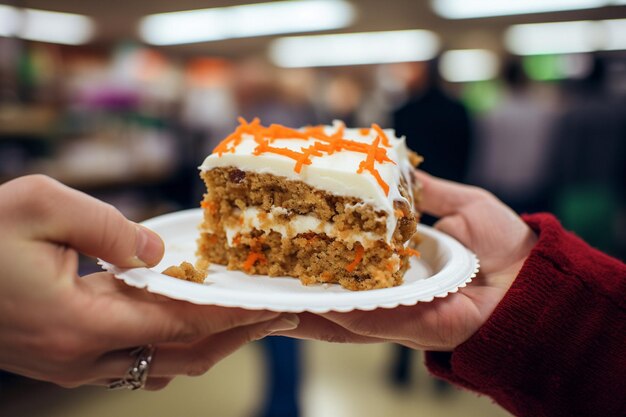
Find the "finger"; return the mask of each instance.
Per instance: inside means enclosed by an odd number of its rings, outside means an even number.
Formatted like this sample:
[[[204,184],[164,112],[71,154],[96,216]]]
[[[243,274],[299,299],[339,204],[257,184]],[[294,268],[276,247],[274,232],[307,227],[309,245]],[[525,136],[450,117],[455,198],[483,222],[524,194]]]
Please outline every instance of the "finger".
[[[85,313],[77,318],[96,340],[108,350],[122,349],[127,347],[168,342],[189,342],[236,327],[244,326],[277,318],[281,313],[263,310],[248,310],[207,305],[198,305],[183,301],[162,298],[155,300],[150,297],[141,295],[145,290],[134,289],[120,290],[119,282],[107,273],[97,273],[79,280],[78,285],[84,296],[79,296],[74,292],[68,295],[67,303],[80,303],[72,308]]]
[[[316,340],[334,343],[379,343],[387,340],[378,338],[362,336],[354,333],[338,324],[323,317],[309,313],[302,313],[298,315],[300,322],[297,328],[290,330],[277,332],[277,335],[308,340]]]
[[[145,385],[143,389],[147,391],[158,391],[163,389],[175,378],[171,377],[156,377],[154,378],[148,378]]]
[[[167,342],[187,342],[194,341],[206,336],[276,318],[280,313],[268,311],[253,311],[236,308],[227,308],[212,306],[200,306],[181,301],[161,302],[141,301],[133,304],[125,303],[118,305],[118,312],[114,318],[109,320],[109,324],[102,329],[116,338],[114,346],[122,347]]]
[[[454,214],[445,217],[435,223],[433,227],[455,238],[460,242],[467,247],[472,247],[473,243],[471,238],[471,234],[466,219],[462,215]]]
[[[163,256],[164,248],[163,243],[158,235],[139,225],[128,220],[114,207],[44,176],[33,176],[24,178],[25,188],[34,190],[27,198],[33,200],[27,213],[37,216],[36,229],[39,238],[65,244],[87,255],[101,258],[116,265],[125,267],[151,266],[158,263]]]
[[[480,188],[461,184],[435,177],[418,170],[416,176],[422,185],[422,193],[420,205],[421,210],[429,214],[439,217],[450,215],[455,213],[464,205],[479,198],[488,193]]]
[[[260,339],[276,332],[292,329],[298,326],[298,320],[297,316],[289,314],[264,322],[237,328],[213,335],[191,344],[169,344],[157,346],[153,356],[149,372],[149,378],[154,379],[158,382],[179,375],[198,376],[204,374],[218,362],[249,342]],[[117,351],[104,356],[97,361],[93,368],[93,377],[97,384],[108,385],[111,381],[122,377],[127,372],[133,361],[127,351]]]
[[[308,313],[299,313],[300,323],[296,329],[291,330],[276,332],[277,335],[307,340],[315,340],[333,343],[352,343],[367,344],[389,342],[398,343],[412,349],[424,349],[424,346],[413,341],[397,338],[392,340],[386,337],[382,337],[366,336],[355,333],[324,317]]]
[[[446,343],[446,338],[450,336],[444,333],[450,324],[445,322],[445,317],[451,317],[451,313],[454,308],[455,293],[444,299],[437,299],[429,303],[412,306],[402,306],[392,309],[381,308],[373,311],[360,311],[356,310],[348,313],[340,313],[332,312],[323,314],[322,316],[356,334],[370,338],[377,338],[404,344],[409,343],[410,347],[429,348],[435,349]]]
[[[379,309],[372,311],[364,311],[356,310],[346,313],[329,312],[322,315],[327,320],[352,332],[357,335],[372,338],[383,338],[386,340],[393,341],[406,338],[402,328],[410,315],[408,313],[400,314],[396,311],[387,309]],[[405,310],[407,307],[397,307]]]

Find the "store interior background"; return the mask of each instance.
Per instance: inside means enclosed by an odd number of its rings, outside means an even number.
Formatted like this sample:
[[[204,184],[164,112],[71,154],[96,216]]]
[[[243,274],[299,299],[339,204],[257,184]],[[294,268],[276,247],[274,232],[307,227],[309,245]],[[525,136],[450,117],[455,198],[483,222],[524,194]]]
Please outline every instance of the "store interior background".
[[[407,138],[417,152],[441,142],[423,168],[446,176],[447,154],[461,158],[462,171],[449,175],[454,179],[488,188],[518,211],[551,211],[567,226],[596,247],[624,261],[626,251],[626,0],[573,1],[583,9],[480,16],[482,0],[415,1],[403,0],[326,1],[350,8],[342,28],[250,36],[226,30],[226,39],[158,46],[139,30],[145,16],[160,13],[247,4],[251,1],[129,0],[122,2],[63,0],[0,1],[0,184],[23,175],[39,172],[110,203],[134,221],[199,205],[203,186],[196,171],[207,153],[237,125],[237,116],[260,117],[263,124],[280,123],[294,127],[344,120],[350,125],[394,127],[399,109],[428,92],[428,73],[453,102],[461,103],[469,119],[465,149],[459,157],[455,140],[436,134],[446,124],[415,115],[414,137]],[[108,392],[100,388],[65,389],[0,373],[0,415],[39,416],[127,415],[266,416],[269,402],[284,402],[285,416],[508,416],[488,399],[458,391],[427,376],[418,353],[399,371],[397,349],[390,345],[348,346],[311,342],[299,344],[282,394],[269,393],[276,382],[266,364],[268,342],[257,342],[241,350],[201,378],[181,377],[160,393]],[[409,54],[397,59],[378,50],[377,42],[355,43],[350,50],[389,61],[355,65],[318,66],[312,61],[292,69],[276,54],[281,37],[414,30],[429,31]],[[83,30],[76,39],[59,36],[64,29],[37,19],[32,9],[78,14]],[[463,17],[446,14],[454,4],[466,4],[476,14]],[[98,270],[92,259],[82,260],[81,274]],[[573,21],[555,28],[522,25]],[[542,7],[569,2],[543,0]],[[420,110],[438,112],[422,102]]]

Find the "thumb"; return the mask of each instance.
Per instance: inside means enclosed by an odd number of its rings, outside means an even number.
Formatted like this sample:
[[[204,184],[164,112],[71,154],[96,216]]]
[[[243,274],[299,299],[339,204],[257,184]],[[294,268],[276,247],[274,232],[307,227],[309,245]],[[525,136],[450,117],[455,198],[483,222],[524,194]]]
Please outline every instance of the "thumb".
[[[462,215],[456,214],[454,215],[444,217],[434,224],[434,228],[447,234],[455,238],[467,247],[471,247],[472,244],[470,231],[468,225],[465,219]]]
[[[106,261],[122,267],[132,267],[151,266],[157,264],[163,256],[164,246],[160,237],[155,233],[127,219],[115,207],[42,176],[26,178],[36,183],[33,187],[37,189],[38,208],[36,215],[37,224],[36,228],[37,238],[66,245],[86,255],[102,258]]]

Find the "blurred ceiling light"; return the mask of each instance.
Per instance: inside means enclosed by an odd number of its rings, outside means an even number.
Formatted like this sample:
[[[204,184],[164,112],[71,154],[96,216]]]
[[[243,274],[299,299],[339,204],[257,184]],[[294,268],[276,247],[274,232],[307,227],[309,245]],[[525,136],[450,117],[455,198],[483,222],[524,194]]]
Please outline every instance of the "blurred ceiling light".
[[[19,13],[16,8],[9,6],[4,5],[0,5],[0,36],[6,36],[4,37],[15,36],[17,32],[19,20]]]
[[[86,43],[92,38],[94,31],[94,25],[92,20],[87,16],[76,14],[55,12],[31,9],[24,9],[22,26],[19,32],[19,36],[24,39],[38,41],[72,45],[78,45]]]
[[[23,39],[37,41],[70,45],[77,45],[86,43],[92,38],[94,31],[94,24],[91,18],[83,15],[32,9],[24,9],[0,5],[0,36],[15,36]]]
[[[598,49],[597,23],[590,21],[577,21],[573,22],[546,23],[513,25],[505,32],[505,44],[510,52],[520,55],[556,54],[590,52]]]
[[[605,20],[599,22],[604,33],[605,41],[604,50],[626,50],[626,19],[615,19],[611,20]],[[626,0],[623,0],[625,4]]]
[[[275,40],[270,46],[270,57],[275,64],[281,67],[291,68],[300,67],[316,67],[371,64],[422,61],[432,59],[437,53],[439,49],[439,38],[435,33],[424,30],[401,30],[399,31],[375,32],[344,34],[291,37],[286,37]]]
[[[445,18],[452,19],[461,19],[513,15],[572,10],[589,9],[618,4],[624,4],[626,0],[431,0],[432,7],[437,14]]]
[[[616,19],[612,20],[560,22],[554,23],[527,24],[513,25],[505,32],[505,43],[510,52],[520,55],[556,54],[579,53],[607,50],[626,50],[626,19]]]
[[[499,62],[495,53],[488,50],[480,49],[467,49],[465,50],[449,50],[442,54],[439,64],[439,71],[444,79],[451,82],[469,82],[489,80],[497,77],[499,66]]]
[[[149,15],[141,20],[139,30],[141,37],[148,43],[155,45],[169,45],[213,41],[235,38],[262,36],[275,34],[329,30],[345,27],[351,24],[355,17],[355,8],[346,0],[293,0],[217,8],[202,9]]]

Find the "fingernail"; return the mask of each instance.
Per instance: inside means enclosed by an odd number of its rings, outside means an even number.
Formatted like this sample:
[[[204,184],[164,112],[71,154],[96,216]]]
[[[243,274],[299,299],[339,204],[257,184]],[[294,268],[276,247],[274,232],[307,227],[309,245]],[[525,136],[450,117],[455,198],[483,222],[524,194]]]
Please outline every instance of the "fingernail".
[[[276,319],[271,322],[267,329],[271,333],[269,334],[282,331],[292,330],[297,328],[300,322],[299,317],[294,314],[286,314]]]
[[[136,249],[135,253],[136,255],[131,261],[132,265],[138,267],[155,266],[161,259],[164,252],[164,244],[159,235],[148,229],[140,225],[137,225]]]

